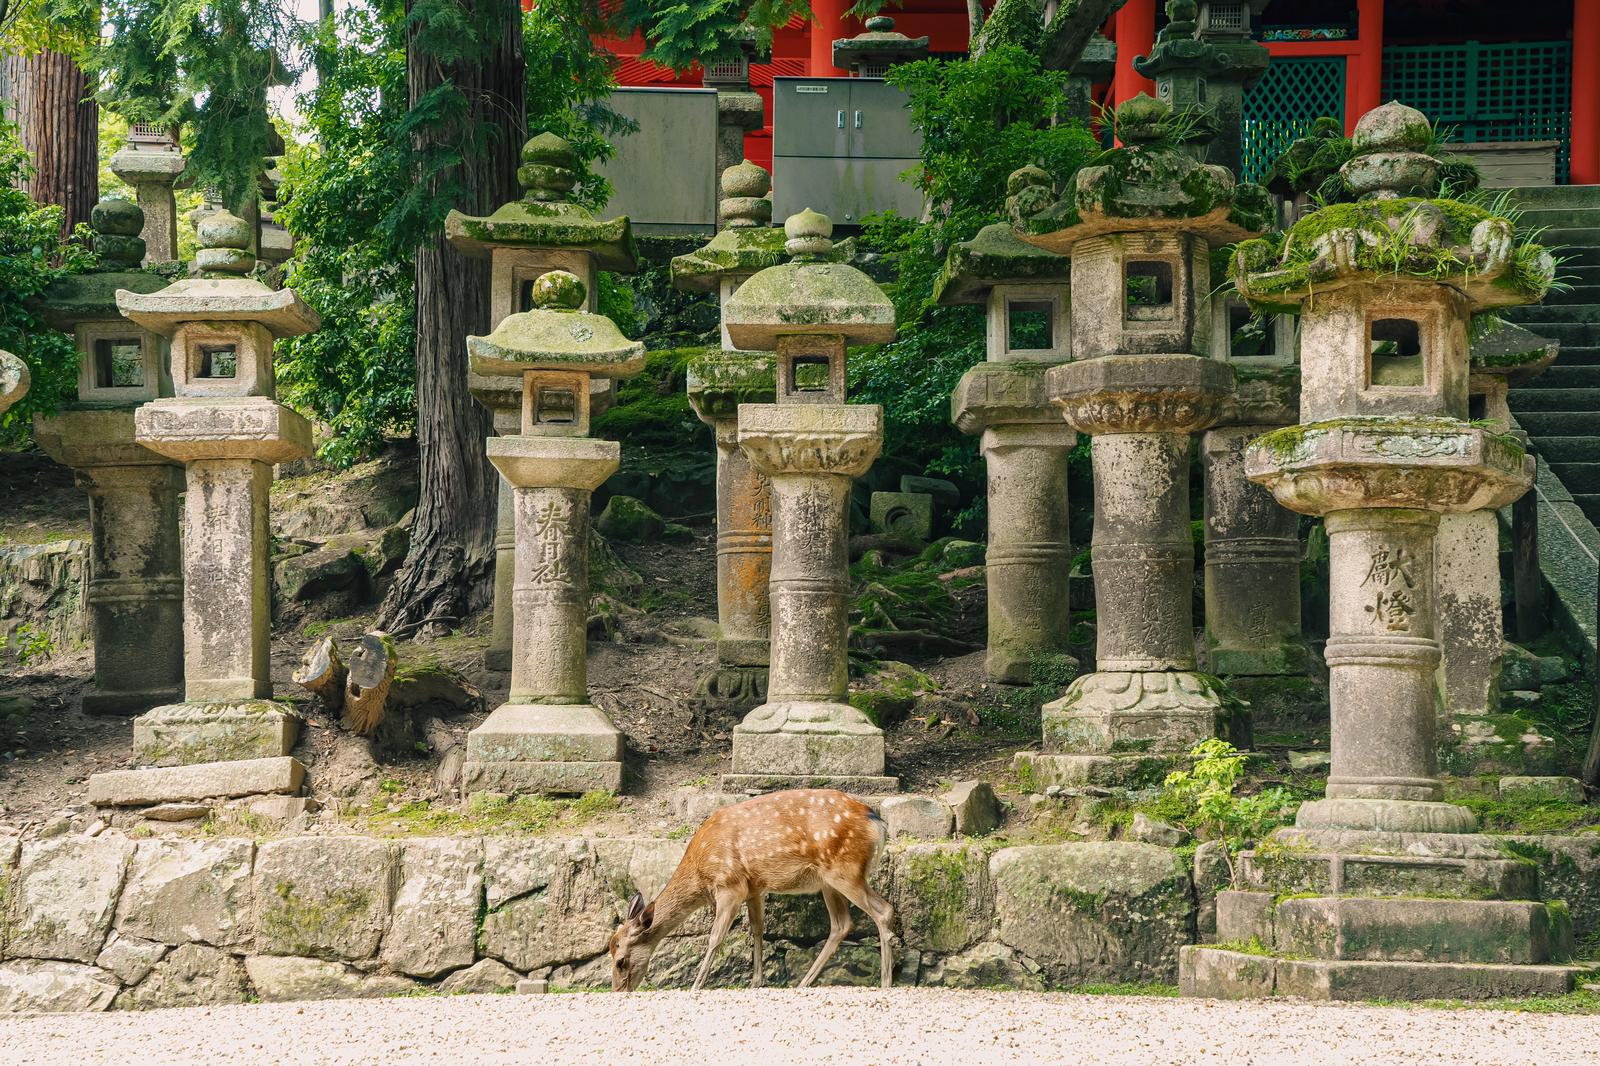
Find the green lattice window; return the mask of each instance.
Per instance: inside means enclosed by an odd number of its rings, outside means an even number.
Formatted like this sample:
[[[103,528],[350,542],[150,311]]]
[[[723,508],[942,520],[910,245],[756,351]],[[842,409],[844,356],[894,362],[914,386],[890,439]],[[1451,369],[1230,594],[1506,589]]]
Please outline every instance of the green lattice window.
[[[1346,61],[1342,56],[1328,57],[1275,57],[1262,76],[1245,94],[1242,105],[1242,133],[1241,178],[1247,181],[1261,181],[1272,163],[1293,140],[1308,133],[1316,118],[1330,116],[1344,121]]]
[[[1558,140],[1557,181],[1566,182],[1569,173],[1571,65],[1571,44],[1565,41],[1490,43],[1468,42],[1462,44],[1388,47],[1383,52],[1383,100],[1396,99],[1424,112],[1455,143]]]

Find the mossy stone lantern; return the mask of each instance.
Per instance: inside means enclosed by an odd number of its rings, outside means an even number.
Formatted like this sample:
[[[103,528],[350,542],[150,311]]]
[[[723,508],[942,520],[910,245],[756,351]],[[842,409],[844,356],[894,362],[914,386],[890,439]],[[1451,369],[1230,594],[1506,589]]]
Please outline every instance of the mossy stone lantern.
[[[953,248],[933,290],[940,304],[980,304],[986,309],[986,360],[964,373],[951,398],[951,419],[963,433],[980,435],[988,476],[988,634],[986,670],[991,680],[1027,684],[1033,660],[1040,654],[1064,654],[1067,642],[1071,556],[1068,522],[1067,457],[1077,438],[1047,397],[1045,371],[1070,359],[1070,259],[1019,240],[1006,223],[995,223]]]
[[[1199,163],[1169,139],[1170,108],[1143,95],[1117,109],[1117,131],[1125,146],[1104,154],[1102,164],[1083,168],[1059,197],[1048,174],[1031,167],[1013,177],[1008,211],[1021,240],[1071,257],[1072,361],[1048,369],[1044,389],[1073,429],[1093,436],[1094,526],[1091,554],[1097,601],[1097,671],[1078,678],[1062,698],[1044,707],[1044,756],[1021,755],[1042,783],[1105,783],[1148,772],[1150,757],[1178,755],[1225,725],[1222,698],[1196,670],[1192,610],[1193,552],[1189,521],[1189,436],[1213,424],[1235,390],[1233,369],[1211,357],[1210,251],[1263,229],[1269,214],[1265,190],[1237,183],[1226,169]]]
[[[1263,950],[1248,956],[1198,945],[1180,955],[1180,981],[1186,994],[1230,997],[1285,994],[1324,998],[1470,998],[1557,994],[1572,987],[1571,936],[1564,903],[1542,903],[1537,869],[1508,861],[1503,845],[1476,836],[1471,810],[1444,801],[1437,760],[1434,684],[1440,654],[1434,538],[1442,515],[1505,506],[1529,488],[1533,464],[1519,441],[1468,420],[1468,321],[1474,312],[1538,301],[1551,283],[1555,264],[1536,244],[1515,242],[1512,221],[1465,202],[1409,195],[1436,163],[1420,151],[1432,138],[1427,119],[1412,109],[1393,102],[1362,116],[1353,136],[1356,153],[1342,172],[1362,200],[1323,208],[1300,220],[1281,242],[1249,241],[1237,248],[1233,272],[1238,290],[1251,301],[1298,309],[1302,322],[1301,424],[1261,436],[1246,451],[1246,471],[1292,510],[1325,517],[1330,559],[1328,664],[1333,758],[1324,799],[1301,804],[1295,821],[1235,863],[1237,889],[1218,896],[1218,942],[1255,939]]]
[[[186,167],[176,127],[135,123],[130,125],[127,143],[110,159],[109,166],[115,175],[133,188],[143,215],[141,234],[146,243],[143,259],[146,264],[168,263],[178,260],[177,214],[174,190]]]
[[[0,350],[0,414],[3,414],[25,396],[30,386],[30,375],[26,364],[12,353]]]
[[[882,77],[891,66],[927,58],[929,51],[929,38],[925,36],[913,39],[897,31],[892,16],[876,15],[866,19],[863,31],[854,37],[835,40],[832,44],[832,62],[835,67],[847,69],[852,77]]]
[[[588,701],[586,665],[590,493],[619,467],[620,445],[589,437],[591,380],[629,378],[644,369],[644,345],[624,339],[612,320],[584,310],[588,292],[576,274],[553,270],[540,277],[532,288],[533,309],[508,316],[489,336],[467,338],[473,374],[480,377],[508,379],[522,398],[519,432],[489,438],[488,456],[513,491],[516,541],[510,698],[469,734],[463,784],[468,793],[547,794],[622,789],[622,736],[603,711]]]
[[[769,351],[738,351],[725,325],[729,303],[741,285],[758,272],[786,260],[783,230],[771,227],[770,179],[765,169],[746,161],[723,172],[719,233],[703,247],[672,259],[671,271],[674,288],[718,293],[721,312],[722,351],[696,357],[688,367],[687,393],[698,418],[713,428],[717,453],[717,593],[719,633],[716,665],[697,678],[695,698],[709,706],[743,713],[765,697],[769,648],[772,515],[770,480],[756,468],[737,443],[737,414],[740,403],[772,403],[775,389],[775,356]]]
[[[849,265],[830,261],[832,223],[809,209],[789,218],[784,226],[791,262],[763,270],[745,283],[727,304],[726,319],[732,341],[743,349],[776,349],[775,403],[740,403],[737,440],[757,469],[772,479],[771,661],[767,699],[734,728],[732,773],[722,779],[727,790],[763,790],[822,780],[859,791],[893,790],[897,780],[885,776],[883,733],[848,702],[848,506],[852,480],[866,472],[882,447],[883,413],[881,406],[846,404],[846,345],[889,342],[894,336],[894,305],[869,277]]]
[[[492,331],[510,314],[531,310],[534,283],[547,272],[559,270],[573,274],[582,282],[587,312],[598,311],[599,270],[629,273],[637,271],[637,253],[627,217],[602,220],[569,198],[577,179],[575,154],[569,142],[548,131],[529,138],[522,150],[518,179],[524,190],[523,198],[504,204],[488,216],[476,217],[453,210],[445,220],[446,236],[464,256],[490,259],[491,306],[489,324]],[[490,640],[484,665],[499,671],[511,668],[511,598],[515,538],[509,486],[502,483],[497,514],[495,583]],[[475,398],[491,412],[496,433],[517,433],[523,400],[508,377],[469,373],[468,385]],[[612,402],[611,380],[596,377],[592,412],[603,411]]]
[[[183,466],[135,442],[135,410],[144,402],[173,394],[166,338],[159,332],[127,320],[117,308],[117,291],[147,294],[166,288],[168,279],[139,268],[146,244],[139,236],[144,220],[141,208],[124,200],[102,200],[90,214],[100,268],[54,282],[42,295],[41,310],[50,325],[72,334],[81,357],[77,399],[52,416],[35,418],[35,440],[54,460],[75,470],[76,483],[90,498],[92,579],[88,591],[95,662],[94,683],[82,698],[87,713],[131,713],[178,700],[183,678],[183,631],[178,499],[183,487]]]
[[[255,266],[250,223],[221,209],[198,224],[197,275],[155,292],[117,291],[117,307],[136,324],[169,338],[175,397],[150,400],[134,412],[135,440],[153,452],[184,463],[187,483],[183,517],[184,703],[154,708],[135,721],[135,756],[155,765],[288,755],[300,718],[289,705],[271,702],[270,647],[269,490],[275,465],[311,454],[311,426],[302,416],[275,400],[272,349],[277,338],[309,333],[318,327],[320,318],[289,289],[275,290],[248,276]]]

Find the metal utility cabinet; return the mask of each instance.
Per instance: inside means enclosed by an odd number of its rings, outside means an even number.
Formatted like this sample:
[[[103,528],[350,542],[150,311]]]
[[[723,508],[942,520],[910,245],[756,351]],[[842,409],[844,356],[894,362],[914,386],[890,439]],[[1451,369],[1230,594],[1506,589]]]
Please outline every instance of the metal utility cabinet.
[[[828,215],[837,225],[854,226],[869,212],[891,210],[910,217],[920,216],[924,202],[920,188],[898,176],[920,161],[921,135],[912,126],[906,93],[877,78],[816,78],[780,77],[774,79],[774,119],[773,216],[776,221],[808,207]]]
[[[628,215],[636,233],[715,233],[717,196],[716,149],[718,115],[716,90],[687,88],[618,88],[605,102],[616,112],[638,123],[637,132],[614,137],[615,156],[596,168],[612,183],[614,192],[606,207],[606,216]]]

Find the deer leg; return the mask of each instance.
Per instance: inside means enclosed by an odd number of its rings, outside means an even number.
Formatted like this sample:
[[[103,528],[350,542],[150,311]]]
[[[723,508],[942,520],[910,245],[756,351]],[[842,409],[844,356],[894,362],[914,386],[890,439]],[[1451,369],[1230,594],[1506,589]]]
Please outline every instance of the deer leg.
[[[752,988],[759,988],[764,986],[763,960],[764,910],[764,900],[762,894],[758,891],[752,893],[746,902],[747,920],[753,946],[753,967]]]
[[[863,879],[859,884],[836,883],[835,889],[871,917],[877,928],[880,940],[881,974],[881,987],[886,988],[892,987],[893,954],[893,935],[891,930],[894,914],[892,905],[868,886]]]
[[[725,937],[736,915],[741,900],[736,893],[726,892],[717,894],[715,916],[711,930],[707,952],[697,972],[691,990],[700,990],[706,980],[714,960],[717,950]]]
[[[830,919],[830,933],[813,964],[796,987],[803,988],[812,984],[825,964],[829,961],[851,929],[851,923],[848,899],[832,888],[824,886],[821,891]]]

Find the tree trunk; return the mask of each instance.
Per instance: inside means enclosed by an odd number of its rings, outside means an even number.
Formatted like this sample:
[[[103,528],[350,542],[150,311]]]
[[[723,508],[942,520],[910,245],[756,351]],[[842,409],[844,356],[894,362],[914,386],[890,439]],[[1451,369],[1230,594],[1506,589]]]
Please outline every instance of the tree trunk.
[[[90,81],[67,54],[46,50],[30,56],[4,57],[5,78],[14,107],[11,117],[18,124],[22,143],[31,156],[36,171],[23,182],[23,190],[40,203],[57,205],[63,209],[63,236],[68,235],[77,223],[87,223],[98,196],[98,108]]]
[[[484,452],[492,420],[468,393],[466,336],[488,333],[489,263],[462,257],[445,239],[441,227],[422,242],[415,263],[417,434],[420,464],[420,492],[410,553],[380,613],[381,626],[399,638],[422,629],[437,635],[489,602],[498,479]],[[452,148],[462,153],[463,165],[430,177],[434,190],[459,180],[469,189],[454,206],[470,214],[483,215],[521,194],[515,178],[526,127],[526,87],[519,5],[513,0],[467,0],[468,6],[492,5],[502,15],[502,31],[486,55],[445,63],[418,46],[413,29],[408,40],[407,74],[410,103],[447,82],[460,88],[470,108],[470,121],[482,125],[480,139],[456,124],[433,124],[421,133],[423,151]]]

